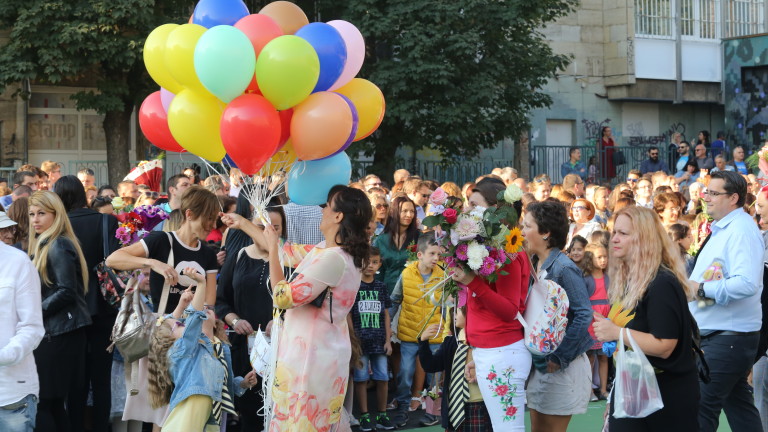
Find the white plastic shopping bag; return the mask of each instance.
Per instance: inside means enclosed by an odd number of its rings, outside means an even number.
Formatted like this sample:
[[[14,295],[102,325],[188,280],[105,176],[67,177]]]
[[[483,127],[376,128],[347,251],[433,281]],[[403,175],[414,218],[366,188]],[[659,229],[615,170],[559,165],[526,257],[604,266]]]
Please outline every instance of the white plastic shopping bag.
[[[641,418],[646,417],[664,406],[653,367],[633,338],[629,330],[622,329],[620,333],[619,342],[616,354],[616,374],[613,391],[614,395],[614,418]],[[623,336],[625,330],[632,351],[625,350]]]
[[[249,335],[248,342],[250,353],[250,362],[253,368],[259,376],[264,377],[270,366],[270,352],[271,350],[270,343],[265,336],[260,327],[255,334]]]

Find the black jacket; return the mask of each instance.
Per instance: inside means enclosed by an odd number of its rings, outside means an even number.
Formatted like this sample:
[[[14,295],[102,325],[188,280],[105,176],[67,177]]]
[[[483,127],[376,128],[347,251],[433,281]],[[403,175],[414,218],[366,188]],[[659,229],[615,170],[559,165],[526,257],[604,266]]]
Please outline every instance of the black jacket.
[[[453,361],[457,348],[457,342],[455,336],[446,336],[441,345],[433,355],[430,349],[430,345],[428,341],[419,341],[419,345],[418,354],[421,365],[425,372],[430,373],[444,372],[443,384],[444,382],[441,406],[441,425],[446,429],[453,430],[448,417],[449,384],[451,380],[451,372]]]
[[[44,328],[47,336],[57,336],[91,324],[91,320],[85,300],[80,262],[74,246],[69,239],[58,237],[51,245],[48,253],[47,274],[51,284],[42,283],[42,308]]]
[[[103,246],[103,221],[105,216],[94,210],[83,208],[70,211],[68,215],[75,234],[79,242],[86,261],[86,265],[89,270],[89,287],[86,297],[86,302],[90,315],[117,315],[117,309],[107,304],[102,295],[98,284],[98,280],[95,270],[96,265],[112,252],[119,248],[119,242],[115,236],[118,226],[117,218],[111,215],[106,216],[108,233],[109,249],[105,254]]]

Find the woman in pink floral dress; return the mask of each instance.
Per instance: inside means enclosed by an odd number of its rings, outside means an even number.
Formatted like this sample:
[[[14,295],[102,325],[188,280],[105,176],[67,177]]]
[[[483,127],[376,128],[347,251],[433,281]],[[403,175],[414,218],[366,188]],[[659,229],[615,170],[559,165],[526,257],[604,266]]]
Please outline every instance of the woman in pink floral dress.
[[[286,244],[281,249],[277,234],[268,224],[263,232],[270,251],[270,275],[275,306],[286,311],[279,339],[278,357],[273,390],[273,416],[268,430],[275,432],[337,431],[348,381],[351,350],[346,319],[352,307],[360,285],[362,267],[368,256],[369,246],[364,230],[373,215],[368,199],[362,191],[344,186],[336,186],[330,192],[320,225],[325,241],[313,248]],[[281,254],[285,265],[298,265],[291,278],[285,280],[280,260]]]

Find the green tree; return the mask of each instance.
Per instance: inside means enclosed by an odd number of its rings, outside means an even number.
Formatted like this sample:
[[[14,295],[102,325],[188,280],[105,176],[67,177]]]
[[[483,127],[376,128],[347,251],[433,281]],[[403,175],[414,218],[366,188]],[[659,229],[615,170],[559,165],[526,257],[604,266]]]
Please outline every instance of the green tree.
[[[0,49],[0,88],[27,80],[40,84],[85,86],[96,89],[74,94],[78,109],[93,109],[103,114],[110,182],[119,182],[129,169],[130,114],[143,98],[157,87],[151,81],[143,66],[142,47],[147,36],[156,26],[169,22],[185,22],[194,7],[191,2],[179,0],[57,0],[1,0],[0,5],[0,27],[10,30],[10,42]]]
[[[373,171],[388,178],[395,167],[394,153],[399,146],[434,148],[459,160],[475,156],[481,148],[495,147],[503,138],[518,139],[529,127],[529,110],[550,106],[551,98],[540,90],[551,77],[570,62],[570,56],[554,54],[538,29],[573,10],[578,0],[467,0],[459,2],[420,0],[356,0],[336,6],[336,10],[323,11],[325,21],[330,13],[357,25],[365,37],[368,53],[361,75],[378,85],[386,96],[387,110],[383,123],[375,134],[353,147],[353,151],[361,149],[374,156]]]

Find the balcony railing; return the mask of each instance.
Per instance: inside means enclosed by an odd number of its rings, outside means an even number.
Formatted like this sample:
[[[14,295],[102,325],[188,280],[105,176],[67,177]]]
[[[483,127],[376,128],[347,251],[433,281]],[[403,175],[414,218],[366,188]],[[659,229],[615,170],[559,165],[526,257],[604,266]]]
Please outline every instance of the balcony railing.
[[[675,20],[677,7],[679,3],[681,13],[680,20],[680,31],[682,39],[693,40],[715,40],[761,33],[768,31],[766,27],[766,0],[635,0],[635,33],[637,37],[657,39],[675,39],[677,29]]]

